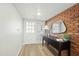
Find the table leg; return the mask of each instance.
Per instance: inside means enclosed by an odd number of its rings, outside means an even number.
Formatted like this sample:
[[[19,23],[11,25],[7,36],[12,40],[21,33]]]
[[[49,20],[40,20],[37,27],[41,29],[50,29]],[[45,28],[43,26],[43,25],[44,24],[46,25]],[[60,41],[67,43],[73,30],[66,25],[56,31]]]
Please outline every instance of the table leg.
[[[44,46],[44,39],[42,39],[42,46]]]
[[[58,56],[61,56],[61,50],[58,51]]]
[[[70,47],[68,50],[68,56],[70,56]]]

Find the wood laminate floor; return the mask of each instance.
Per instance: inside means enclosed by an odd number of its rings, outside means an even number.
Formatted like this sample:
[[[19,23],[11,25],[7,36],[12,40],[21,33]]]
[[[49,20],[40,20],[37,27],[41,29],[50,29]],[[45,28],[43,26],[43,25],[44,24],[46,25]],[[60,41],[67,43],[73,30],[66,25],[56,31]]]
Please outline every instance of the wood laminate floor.
[[[48,49],[46,46],[42,46],[41,44],[27,44],[26,46],[25,44],[19,55],[20,56],[54,56]]]

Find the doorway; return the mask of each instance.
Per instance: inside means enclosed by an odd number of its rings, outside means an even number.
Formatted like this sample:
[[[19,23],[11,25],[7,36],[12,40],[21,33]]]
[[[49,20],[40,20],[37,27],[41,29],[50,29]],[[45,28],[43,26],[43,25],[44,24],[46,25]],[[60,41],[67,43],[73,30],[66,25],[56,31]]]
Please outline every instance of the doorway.
[[[42,42],[42,37],[43,29],[42,31],[43,22],[41,21],[37,21],[33,20],[35,21],[29,20],[31,21],[27,20],[24,20],[24,44],[38,44]]]

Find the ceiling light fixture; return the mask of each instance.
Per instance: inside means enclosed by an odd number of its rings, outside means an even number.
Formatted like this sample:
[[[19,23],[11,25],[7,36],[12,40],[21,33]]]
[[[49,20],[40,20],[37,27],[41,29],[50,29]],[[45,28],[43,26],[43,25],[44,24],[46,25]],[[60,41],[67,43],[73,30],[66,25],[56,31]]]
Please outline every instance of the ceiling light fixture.
[[[37,15],[40,16],[40,12],[38,12]]]

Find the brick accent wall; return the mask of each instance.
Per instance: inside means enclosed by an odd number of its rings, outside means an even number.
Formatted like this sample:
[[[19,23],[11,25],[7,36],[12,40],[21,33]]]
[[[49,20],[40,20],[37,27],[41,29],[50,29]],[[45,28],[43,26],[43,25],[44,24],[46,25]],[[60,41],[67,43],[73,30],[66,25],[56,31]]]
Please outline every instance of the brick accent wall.
[[[65,24],[67,29],[66,33],[72,33],[71,36],[72,40],[71,38],[71,55],[79,55],[79,3],[77,3],[77,4],[68,9],[57,15],[53,17],[46,21],[47,25],[50,27],[54,22],[59,20],[63,20]],[[78,34],[75,34],[76,33]]]

